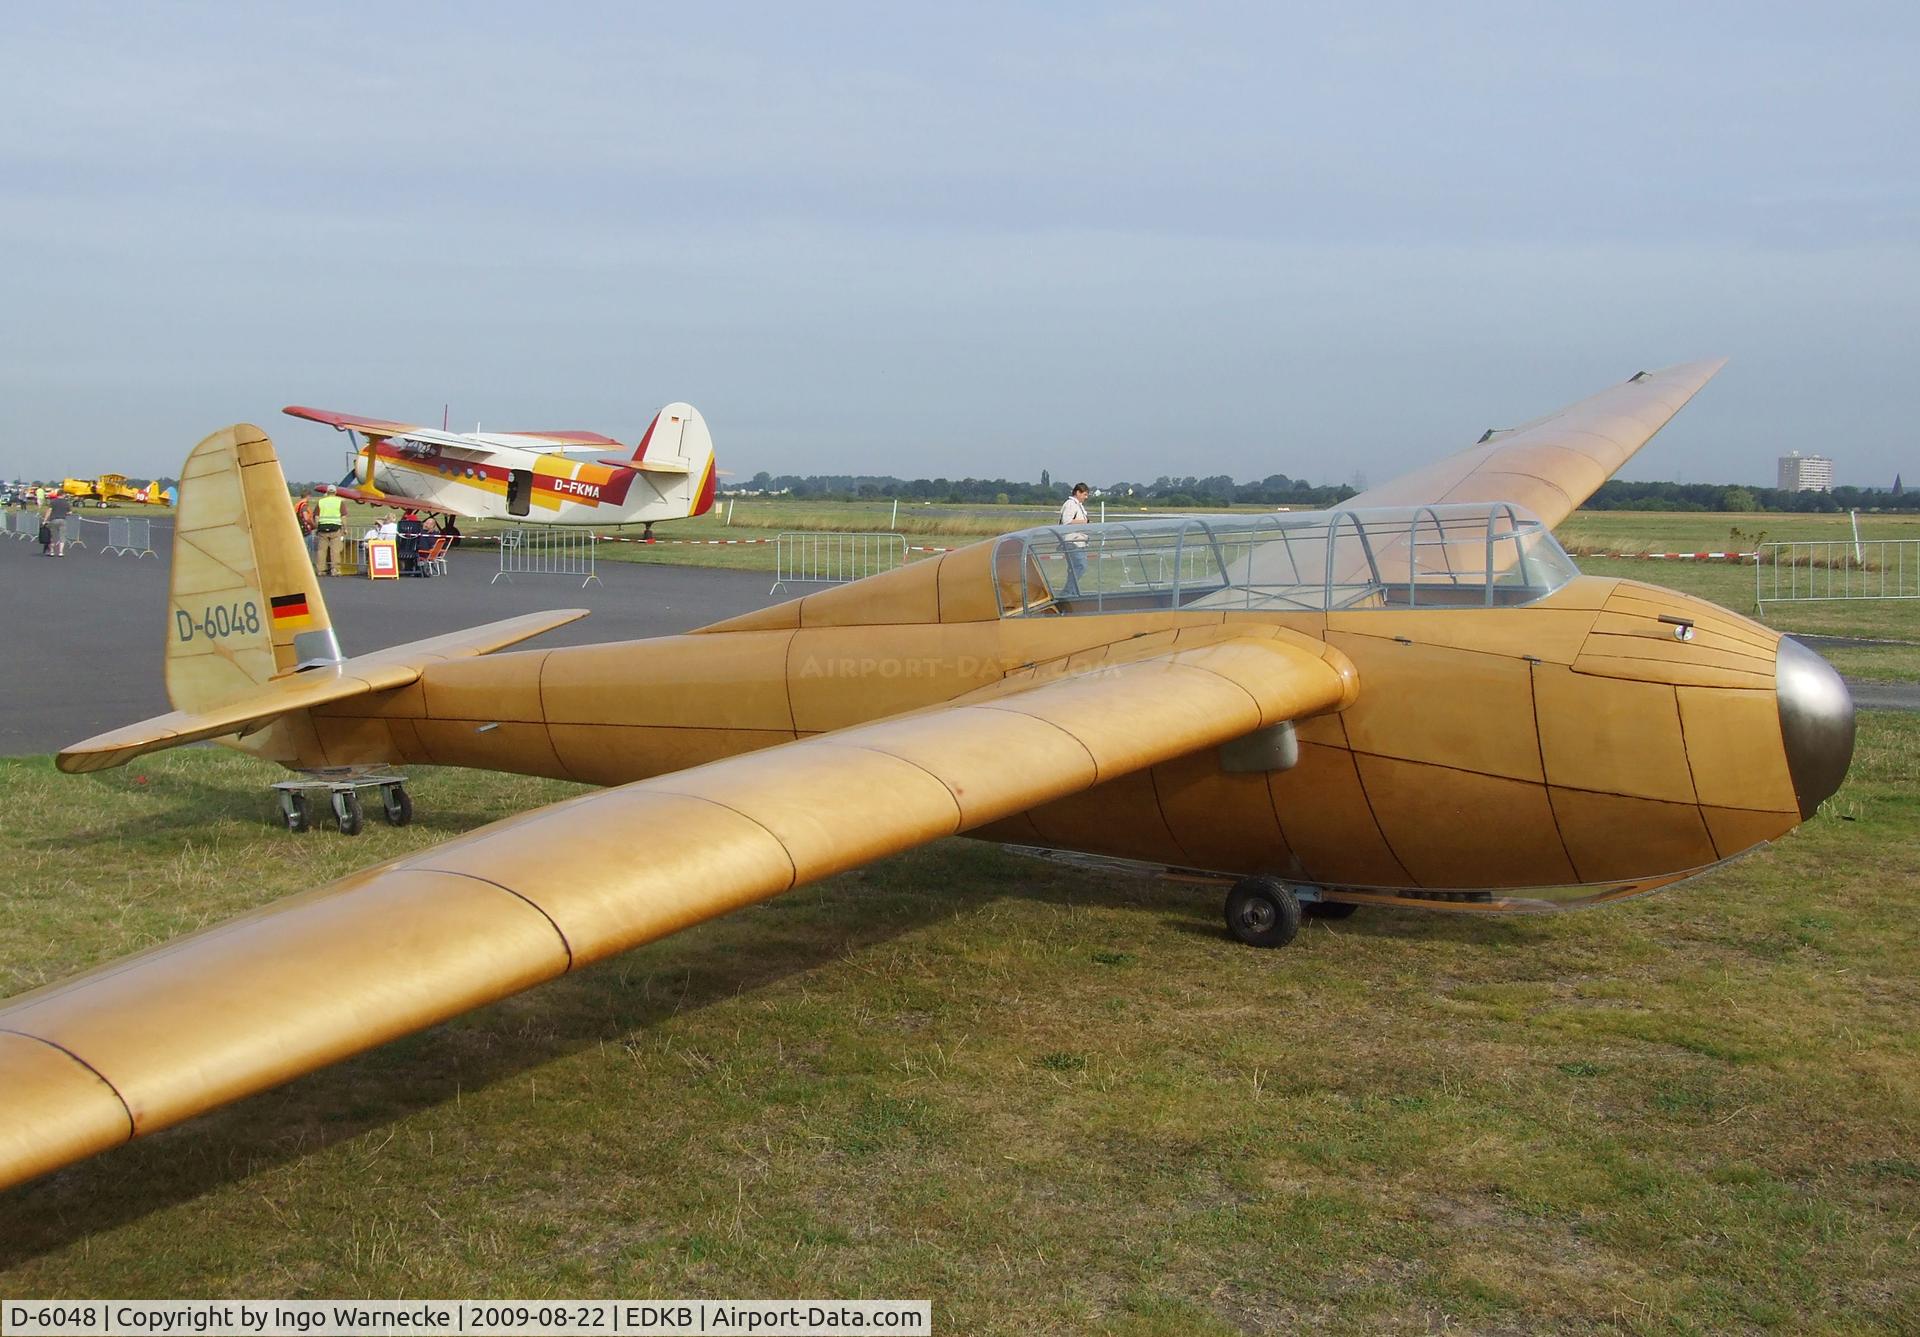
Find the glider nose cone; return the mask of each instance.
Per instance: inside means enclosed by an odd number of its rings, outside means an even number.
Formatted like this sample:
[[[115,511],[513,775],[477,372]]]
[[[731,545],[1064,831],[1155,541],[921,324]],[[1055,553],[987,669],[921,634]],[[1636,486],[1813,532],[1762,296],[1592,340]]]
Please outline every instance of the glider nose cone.
[[[1820,803],[1838,789],[1849,768],[1855,740],[1855,717],[1853,701],[1842,678],[1820,655],[1789,637],[1781,637],[1777,656],[1776,689],[1786,756],[1802,819],[1810,818]]]

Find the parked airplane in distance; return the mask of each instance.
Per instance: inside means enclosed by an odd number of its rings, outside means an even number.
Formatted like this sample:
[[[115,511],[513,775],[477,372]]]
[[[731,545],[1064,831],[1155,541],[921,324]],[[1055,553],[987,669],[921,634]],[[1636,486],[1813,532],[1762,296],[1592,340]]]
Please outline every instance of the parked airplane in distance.
[[[326,424],[360,439],[350,476],[328,490],[346,499],[453,516],[534,524],[610,526],[643,523],[650,539],[653,523],[702,515],[712,508],[716,482],[712,442],[703,417],[689,404],[675,403],[660,409],[630,457],[607,457],[607,452],[627,449],[618,441],[595,433],[578,431],[459,433],[299,406],[285,407],[287,415]]]
[[[120,502],[142,504],[165,505],[170,501],[164,490],[153,484],[136,488],[128,485],[127,476],[111,473],[92,479],[65,478],[60,487],[61,494],[73,500],[96,500],[102,505]]]

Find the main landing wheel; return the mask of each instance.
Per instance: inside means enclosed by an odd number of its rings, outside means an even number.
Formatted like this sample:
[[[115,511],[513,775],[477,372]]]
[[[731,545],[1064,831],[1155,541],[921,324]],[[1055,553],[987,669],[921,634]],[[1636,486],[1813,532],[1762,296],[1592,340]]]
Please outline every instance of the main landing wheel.
[[[1289,887],[1276,879],[1264,877],[1249,877],[1235,884],[1226,899],[1225,918],[1229,933],[1246,945],[1267,948],[1283,947],[1293,940],[1300,926],[1301,905]]]
[[[358,794],[349,789],[333,791],[332,804],[337,828],[342,835],[351,836],[359,834],[363,827],[364,817],[363,810]]]

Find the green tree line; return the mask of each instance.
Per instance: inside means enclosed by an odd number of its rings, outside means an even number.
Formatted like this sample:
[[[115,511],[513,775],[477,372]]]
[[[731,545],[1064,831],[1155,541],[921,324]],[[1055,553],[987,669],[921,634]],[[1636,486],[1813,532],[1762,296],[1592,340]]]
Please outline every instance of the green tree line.
[[[1890,490],[1844,486],[1828,492],[1797,492],[1733,484],[1613,481],[1606,482],[1584,505],[1593,510],[1709,512],[1843,512],[1849,510],[1920,510],[1920,490],[1895,494]],[[1039,483],[1002,479],[913,479],[868,475],[774,475],[762,470],[745,483],[742,491],[785,494],[809,500],[900,500],[964,504],[1058,504],[1073,484],[1045,475]],[[1245,504],[1309,508],[1337,505],[1356,494],[1352,486],[1318,484],[1276,473],[1258,481],[1239,482],[1227,475],[1113,482],[1100,487],[1100,495],[1164,507],[1217,507]]]

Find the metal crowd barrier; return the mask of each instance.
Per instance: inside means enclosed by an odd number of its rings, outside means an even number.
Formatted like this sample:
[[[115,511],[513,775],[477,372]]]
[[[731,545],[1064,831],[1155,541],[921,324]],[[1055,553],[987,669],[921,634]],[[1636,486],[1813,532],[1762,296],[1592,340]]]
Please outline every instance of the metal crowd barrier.
[[[536,529],[508,529],[499,535],[500,567],[490,583],[519,574],[582,576],[582,587],[600,581],[596,569],[596,537],[592,532],[554,526],[546,526]]]
[[[1759,544],[1755,568],[1755,604],[1762,612],[1768,604],[1838,600],[1887,600],[1920,599],[1920,539],[1782,541]]]
[[[891,532],[781,532],[775,538],[776,578],[769,593],[777,592],[786,584],[836,584],[850,582],[905,565],[907,548],[905,535]]]
[[[134,555],[138,557],[158,557],[151,544],[152,520],[144,518],[117,517],[107,520],[107,541],[101,551],[103,555]]]
[[[340,550],[334,565],[334,575],[358,576],[364,574],[364,537],[379,526],[369,525],[356,529],[351,526],[343,526],[339,532]],[[314,559],[316,572],[321,572],[319,541],[320,536],[316,533],[308,549],[310,556]]]
[[[0,531],[18,539],[31,541],[36,540],[39,526],[38,511],[30,508],[9,508],[4,513],[4,529]]]

